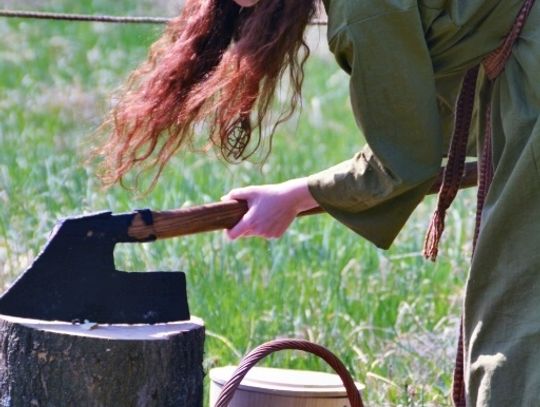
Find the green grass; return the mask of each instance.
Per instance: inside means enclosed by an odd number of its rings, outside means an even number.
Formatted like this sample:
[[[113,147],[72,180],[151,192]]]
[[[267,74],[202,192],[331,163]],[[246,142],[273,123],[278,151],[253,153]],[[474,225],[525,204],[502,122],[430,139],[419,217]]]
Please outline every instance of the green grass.
[[[202,317],[207,324],[206,367],[236,363],[241,355],[258,344],[277,337],[304,337],[326,346],[341,357],[357,379],[368,386],[363,395],[370,405],[414,406],[449,405],[449,391],[461,297],[470,251],[474,191],[462,193],[450,213],[440,260],[435,265],[425,261],[420,254],[425,230],[435,201],[430,197],[420,206],[389,252],[378,250],[325,215],[297,220],[282,239],[271,241],[248,239],[230,243],[219,232],[153,243],[119,247],[116,263],[125,270],[184,270],[187,274],[190,306],[193,314]],[[142,198],[117,187],[104,192],[95,176],[95,169],[85,163],[93,131],[103,118],[110,94],[145,55],[149,44],[159,35],[160,27],[41,22],[2,19],[0,23],[0,144],[0,287],[8,285],[41,249],[55,221],[65,216],[102,210],[124,211],[144,207],[163,209],[214,201],[234,186],[273,182],[312,173],[350,157],[363,143],[349,109],[347,79],[327,53],[322,33],[319,48],[307,66],[303,111],[300,116],[283,126],[275,138],[271,156],[262,167],[249,163],[229,167],[210,156],[185,153],[173,159],[153,193]],[[52,0],[40,4],[42,10],[163,15],[168,14],[147,2],[68,1]],[[282,353],[268,360],[269,365],[295,368],[327,369],[320,361],[294,353]],[[18,8],[31,8],[32,2],[17,2]]]

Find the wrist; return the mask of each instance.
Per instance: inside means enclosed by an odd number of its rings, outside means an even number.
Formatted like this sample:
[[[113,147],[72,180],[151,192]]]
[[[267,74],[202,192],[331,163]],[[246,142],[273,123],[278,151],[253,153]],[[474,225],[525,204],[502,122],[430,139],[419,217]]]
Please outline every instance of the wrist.
[[[287,193],[290,197],[292,202],[292,205],[297,213],[299,213],[313,208],[318,206],[318,204],[313,197],[310,192],[308,186],[308,177],[302,177],[284,182],[284,186],[286,187]]]

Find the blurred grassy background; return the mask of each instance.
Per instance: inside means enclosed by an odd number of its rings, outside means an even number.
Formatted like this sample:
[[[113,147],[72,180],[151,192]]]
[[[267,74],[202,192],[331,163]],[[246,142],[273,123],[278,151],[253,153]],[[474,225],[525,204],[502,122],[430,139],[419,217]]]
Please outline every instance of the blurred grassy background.
[[[380,251],[325,215],[298,220],[281,240],[269,241],[250,239],[229,243],[220,232],[148,244],[120,247],[115,255],[120,268],[134,272],[157,269],[186,271],[192,313],[205,319],[207,327],[206,368],[239,362],[239,357],[257,344],[278,337],[303,337],[327,346],[341,357],[358,380],[368,385],[364,395],[370,405],[415,406],[450,405],[449,392],[460,305],[470,251],[474,191],[463,192],[451,211],[440,259],[435,265],[424,261],[421,255],[423,238],[434,202],[432,197],[419,207],[390,251]],[[302,114],[283,126],[275,137],[272,154],[263,166],[247,163],[229,167],[210,155],[184,153],[172,160],[153,193],[142,198],[118,187],[106,191],[101,188],[94,169],[85,163],[93,133],[107,110],[110,94],[145,56],[149,45],[158,37],[163,27],[140,25],[113,25],[0,19],[0,287],[5,287],[25,269],[43,245],[56,220],[66,216],[103,210],[126,211],[138,208],[166,209],[218,200],[229,188],[256,183],[275,182],[312,173],[352,156],[363,143],[349,109],[347,76],[338,69],[326,47],[324,28],[309,28],[309,36],[315,51],[308,64]],[[181,6],[172,1],[128,0],[117,2],[94,0],[71,2],[65,0],[2,0],[0,7],[65,12],[173,16]],[[269,359],[268,365],[327,370],[321,362],[296,353],[282,353]]]

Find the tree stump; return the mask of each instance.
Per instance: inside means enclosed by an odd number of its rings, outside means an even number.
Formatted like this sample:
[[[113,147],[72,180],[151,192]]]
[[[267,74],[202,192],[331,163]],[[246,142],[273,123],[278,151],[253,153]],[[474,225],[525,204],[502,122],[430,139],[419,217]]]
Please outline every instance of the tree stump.
[[[77,324],[43,321],[0,315],[0,407],[159,407],[202,406],[203,394],[203,367],[204,323],[195,317],[188,321],[150,325],[97,325],[89,323]]]

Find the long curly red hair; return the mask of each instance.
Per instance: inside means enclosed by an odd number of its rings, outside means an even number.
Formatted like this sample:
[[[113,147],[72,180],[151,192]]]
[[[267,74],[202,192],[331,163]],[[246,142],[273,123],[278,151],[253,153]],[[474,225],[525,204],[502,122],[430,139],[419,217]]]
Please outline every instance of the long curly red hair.
[[[179,149],[201,143],[194,136],[203,132],[208,138],[205,147],[216,146],[227,161],[240,161],[250,156],[259,146],[264,132],[271,138],[277,126],[291,116],[300,103],[304,64],[309,54],[309,49],[304,39],[305,27],[316,12],[316,0],[261,0],[255,7],[241,8],[232,0],[187,0],[181,15],[170,22],[161,38],[152,45],[147,60],[132,73],[119,94],[117,103],[101,129],[108,136],[97,152],[102,158],[102,177],[107,185],[121,181],[134,166],[140,170],[155,169],[153,184],[157,180],[164,166]],[[269,127],[263,123],[271,109],[276,90],[283,77],[288,77],[289,100],[280,110]]]

